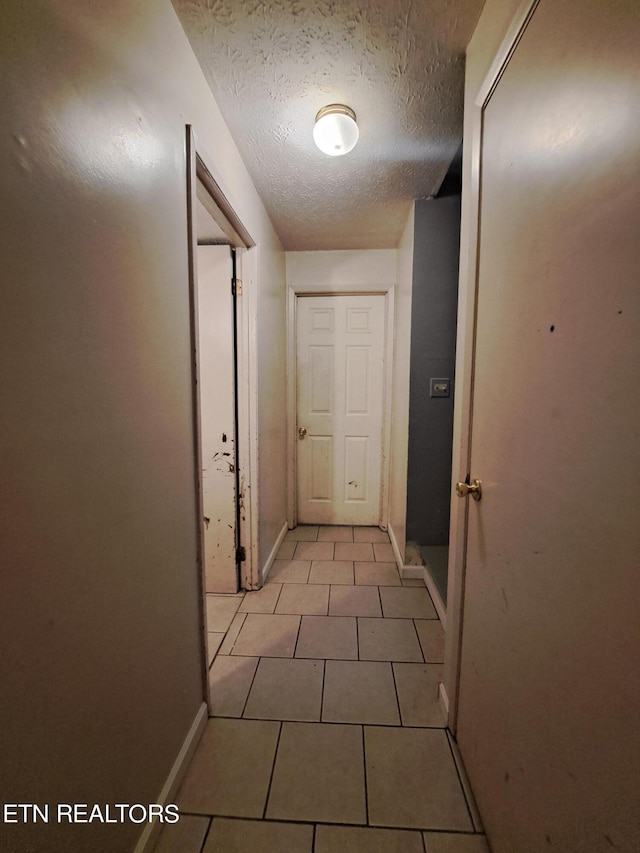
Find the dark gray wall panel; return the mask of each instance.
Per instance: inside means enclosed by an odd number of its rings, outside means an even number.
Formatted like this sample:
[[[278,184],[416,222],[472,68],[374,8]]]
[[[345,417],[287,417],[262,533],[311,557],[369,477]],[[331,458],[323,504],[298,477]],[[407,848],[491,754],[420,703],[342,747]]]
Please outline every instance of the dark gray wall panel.
[[[453,416],[453,402],[460,225],[460,196],[416,201],[411,336],[410,410],[408,466],[407,539],[430,545],[445,545],[448,541]],[[449,398],[430,398],[430,381],[431,377],[451,379],[451,389]]]

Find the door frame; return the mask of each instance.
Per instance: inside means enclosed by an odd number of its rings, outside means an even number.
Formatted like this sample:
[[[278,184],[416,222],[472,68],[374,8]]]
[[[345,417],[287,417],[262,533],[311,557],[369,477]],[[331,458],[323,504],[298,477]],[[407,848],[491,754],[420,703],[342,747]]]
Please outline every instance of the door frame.
[[[390,490],[391,423],[393,380],[393,336],[395,309],[395,285],[370,285],[360,288],[349,285],[332,285],[322,289],[308,289],[303,286],[288,286],[287,291],[286,324],[287,345],[286,362],[287,388],[287,442],[288,528],[293,529],[297,524],[297,434],[296,430],[297,412],[297,344],[296,331],[298,298],[314,296],[385,296],[385,341],[383,350],[385,359],[382,416],[382,455],[379,526],[386,530],[388,525]]]
[[[440,696],[446,711],[448,727],[455,736],[457,728],[465,587],[468,501],[458,499],[452,485],[458,481],[464,481],[469,473],[471,443],[479,257],[482,140],[484,111],[540,0],[523,0],[516,4],[505,32],[489,59],[486,71],[473,92],[474,81],[466,80],[464,130],[463,171],[457,342],[456,347],[456,388],[454,406],[451,509],[449,539],[447,631],[445,637],[444,681],[440,686]]]
[[[245,546],[246,560],[241,563],[240,580],[242,589],[253,589],[259,585],[258,538],[257,441],[257,359],[255,331],[257,320],[257,246],[228,201],[198,151],[193,127],[186,124],[186,199],[192,393],[196,517],[194,521],[197,532],[197,563],[202,641],[202,675],[204,700],[209,704],[205,571],[204,560],[204,532],[200,417],[197,273],[196,189],[198,179],[206,189],[211,201],[210,211],[236,250],[236,279],[242,283],[236,295],[237,420],[236,425],[236,448],[239,490],[236,499],[240,508],[241,520],[239,544]]]

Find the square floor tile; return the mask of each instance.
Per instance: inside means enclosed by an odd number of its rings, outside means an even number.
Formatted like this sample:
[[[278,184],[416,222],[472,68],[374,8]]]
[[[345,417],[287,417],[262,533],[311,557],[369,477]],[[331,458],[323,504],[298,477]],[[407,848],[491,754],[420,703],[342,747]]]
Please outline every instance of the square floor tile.
[[[438,664],[400,663],[395,662],[393,666],[403,725],[418,727],[445,727],[446,721],[439,701],[438,688],[443,675],[443,666]]]
[[[424,853],[420,831],[400,830],[379,829],[367,827],[350,827],[319,825],[316,829],[315,853]]]
[[[267,583],[299,583],[306,584],[309,577],[311,562],[307,560],[282,560],[276,559],[273,563],[270,571],[267,577]]]
[[[295,657],[300,658],[327,659],[345,659],[358,660],[358,649],[356,619],[352,617],[303,616],[296,648]]]
[[[429,663],[444,663],[445,634],[442,624],[439,620],[424,620],[416,619],[415,624],[425,661]]]
[[[208,664],[210,667],[222,642],[226,634],[224,633],[207,632],[207,648]]]
[[[473,828],[450,748],[444,730],[376,727],[364,728],[369,812],[369,823],[375,826],[472,831]]]
[[[355,583],[359,585],[401,586],[401,580],[395,563],[377,562],[359,562],[355,564]]]
[[[390,725],[400,725],[400,719],[391,664],[384,662],[329,660],[326,663],[322,709],[322,721],[333,722]]]
[[[247,853],[251,851],[258,853],[311,853],[313,846],[313,825],[291,824],[269,821],[251,821],[214,818],[203,853]]]
[[[353,542],[353,528],[349,526],[320,526],[318,536],[318,541],[343,542]]]
[[[294,556],[296,560],[333,560],[334,556],[334,544],[331,542],[306,542],[302,541],[297,544]]]
[[[361,543],[356,542],[352,543],[336,543],[335,548],[335,560],[366,561],[371,561],[374,559],[373,546],[369,543]]]
[[[260,590],[247,592],[239,608],[238,612],[262,613],[273,613],[281,591],[282,585],[274,582],[274,583],[265,584]]]
[[[403,586],[410,587],[418,587],[422,588],[426,585],[422,578],[406,577],[402,577],[401,580]]]
[[[268,818],[287,820],[366,824],[366,811],[363,762],[362,731],[359,726],[315,723],[283,723],[266,814]]]
[[[359,660],[423,662],[422,654],[413,622],[409,620],[384,618],[382,619],[358,617]]]
[[[287,531],[284,541],[316,541],[319,529],[317,525],[316,526],[300,525],[293,529]]]
[[[381,617],[382,613],[379,595],[377,586],[344,586],[332,585],[329,600],[329,615],[338,616],[358,616]]]
[[[329,586],[312,583],[308,585],[296,584],[284,584],[275,613],[307,615],[327,615],[328,610]]]
[[[276,559],[283,559],[288,560],[292,559],[297,544],[296,540],[284,540],[281,544],[276,554]]]
[[[226,632],[232,622],[233,618],[241,603],[242,599],[237,596],[212,595],[208,594],[206,598],[207,631],[212,632]]]
[[[243,625],[246,618],[246,613],[236,613],[232,622],[219,649],[219,655],[227,655],[231,654],[237,640],[238,635]]]
[[[241,717],[254,676],[259,659],[254,657],[228,656],[218,655],[210,671],[209,678],[211,713],[215,716],[234,717]]]
[[[374,556],[376,561],[382,561],[395,562],[395,556],[392,545],[389,543],[373,543]]]
[[[311,571],[309,577],[309,583],[317,583],[338,584],[353,585],[354,581],[354,564],[350,561],[313,561],[311,565]]]
[[[204,732],[178,793],[176,801],[181,812],[216,815],[261,818],[263,814],[280,727],[279,722],[214,718],[208,721]]]
[[[293,659],[277,659],[261,658],[244,713],[244,717],[251,718],[281,720],[319,721],[321,708],[324,662],[319,660]]]
[[[490,853],[488,844],[484,835],[476,835],[441,832],[439,833],[423,832],[426,853]]]
[[[174,824],[164,824],[156,845],[153,849],[155,853],[200,853],[205,836],[209,828],[210,818],[205,816],[181,815],[179,821]]]
[[[291,615],[267,614],[248,614],[237,638],[232,654],[237,655],[279,657],[293,657],[300,621],[300,616]]]
[[[354,527],[354,542],[385,543],[389,543],[389,538],[388,533],[377,528],[373,527]]]
[[[383,615],[388,618],[438,619],[438,617],[428,592],[425,588],[391,587],[381,588],[380,593],[383,611]]]

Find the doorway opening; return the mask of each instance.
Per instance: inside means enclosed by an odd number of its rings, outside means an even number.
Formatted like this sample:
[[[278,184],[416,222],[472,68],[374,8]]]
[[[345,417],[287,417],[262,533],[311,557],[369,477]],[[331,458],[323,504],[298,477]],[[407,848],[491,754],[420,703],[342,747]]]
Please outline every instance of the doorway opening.
[[[238,217],[196,149],[192,128],[187,127],[187,214],[190,284],[194,448],[195,462],[201,601],[203,633],[203,685],[207,698],[211,632],[215,630],[207,616],[207,595],[236,595],[240,589],[251,589],[256,586],[254,574],[257,570],[257,509],[251,477],[257,466],[256,425],[255,353],[249,330],[255,322],[256,245]]]
[[[453,428],[460,229],[462,144],[461,145],[435,198],[416,201],[415,206],[414,246],[412,300],[406,529],[407,538],[405,565],[424,565],[426,583],[442,621],[446,623],[452,466]]]

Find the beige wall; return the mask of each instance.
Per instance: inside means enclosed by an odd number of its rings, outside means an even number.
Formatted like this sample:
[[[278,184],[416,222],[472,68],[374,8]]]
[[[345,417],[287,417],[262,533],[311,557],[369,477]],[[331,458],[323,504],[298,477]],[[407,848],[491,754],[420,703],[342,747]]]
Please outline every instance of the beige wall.
[[[284,335],[284,256],[169,2],[87,4],[78,0],[37,0],[5,9],[0,39],[5,64],[0,85],[3,121],[1,187],[3,248],[0,374],[3,402],[0,418],[3,476],[0,540],[4,551],[0,600],[3,751],[0,778],[4,802],[155,802],[202,701],[194,482],[185,183],[185,123],[194,124],[199,151],[259,246],[259,421],[261,432],[262,537],[268,550],[272,530],[284,519],[284,346],[271,343]],[[110,851],[132,849],[141,829],[136,825],[2,827],[12,850]]]
[[[381,249],[379,250],[354,250],[291,252],[286,252],[286,277],[288,286],[300,290],[342,289],[350,287],[362,289],[369,287],[388,287],[395,284],[396,272],[396,249]]]

